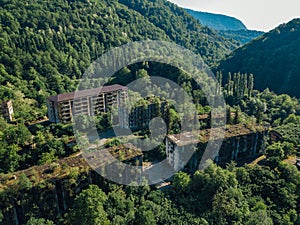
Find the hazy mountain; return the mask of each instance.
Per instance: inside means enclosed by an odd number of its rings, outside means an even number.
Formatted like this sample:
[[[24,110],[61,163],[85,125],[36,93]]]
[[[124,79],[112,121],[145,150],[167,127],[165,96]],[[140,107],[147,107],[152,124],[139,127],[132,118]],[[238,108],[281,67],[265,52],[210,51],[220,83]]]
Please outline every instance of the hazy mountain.
[[[239,20],[233,17],[228,16],[224,15],[204,12],[196,11],[189,9],[185,9],[186,11],[196,19],[203,25],[214,29],[222,36],[226,38],[232,39],[239,42],[241,46],[242,45],[243,45],[263,34],[264,32],[252,30],[248,30],[246,26]]]
[[[186,9],[187,12],[199,21],[202,25],[207,26],[211,28],[213,28],[217,30],[236,30],[234,31],[241,30],[247,30],[247,27],[239,20],[233,17],[228,16],[219,14],[215,14],[211,13],[196,11],[190,9]]]
[[[232,39],[239,42],[242,46],[243,45],[260,36],[264,34],[265,33],[261,31],[251,30],[222,30],[217,32],[222,36],[226,38]]]
[[[287,93],[294,96],[300,97],[299,87],[300,83],[300,19],[295,19],[286,24],[283,24],[268,33],[267,33],[255,40],[236,50],[225,60],[220,63],[219,70],[226,72],[254,73],[255,88],[262,90],[268,88],[278,93]]]

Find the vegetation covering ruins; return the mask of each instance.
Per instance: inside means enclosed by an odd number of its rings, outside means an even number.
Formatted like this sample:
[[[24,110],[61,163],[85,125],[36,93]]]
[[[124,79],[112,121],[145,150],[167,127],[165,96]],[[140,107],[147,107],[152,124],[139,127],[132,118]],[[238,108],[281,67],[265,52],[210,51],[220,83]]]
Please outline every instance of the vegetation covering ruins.
[[[221,37],[214,31],[202,26],[182,9],[164,0],[111,0],[8,1],[0,1],[0,95],[1,105],[0,130],[0,224],[52,225],[67,224],[73,225],[126,224],[136,225],[143,224],[222,224],[270,225],[300,224],[300,173],[296,167],[300,144],[300,103],[298,98],[283,94],[276,94],[264,86],[259,74],[261,70],[245,70],[236,63],[237,69],[225,67],[227,60],[221,63],[220,71],[216,71],[216,78],[220,85],[217,90],[222,93],[226,102],[226,128],[225,139],[220,151],[211,165],[204,170],[197,170],[211,127],[211,110],[204,94],[194,80],[182,70],[162,63],[144,62],[133,64],[118,71],[107,85],[126,85],[139,78],[149,79],[153,76],[161,76],[177,83],[191,96],[198,112],[188,120],[199,123],[200,131],[195,139],[188,139],[198,144],[189,163],[171,178],[158,185],[128,186],[113,183],[96,173],[82,156],[74,136],[73,125],[67,121],[63,123],[59,120],[48,121],[46,102],[54,96],[74,91],[83,73],[90,63],[108,49],[132,41],[149,39],[171,41],[202,55],[206,63],[213,67],[227,54],[236,47],[236,43]],[[82,115],[78,118],[81,122],[80,142],[90,145],[84,134],[94,122],[102,140],[91,143],[102,145],[118,160],[130,164],[148,167],[166,158],[174,169],[180,164],[180,156],[176,155],[176,149],[188,146],[180,138],[180,114],[169,100],[151,96],[138,102],[128,116],[130,123],[124,124],[134,130],[134,135],[118,138],[110,134],[114,123],[111,118],[110,104],[105,105],[109,110],[99,109],[99,114]],[[167,137],[153,151],[143,152],[127,142],[141,138],[146,141],[151,134],[149,130],[149,121],[158,116],[163,117],[166,122]],[[276,42],[280,32],[295,48],[298,19],[265,35],[266,43]],[[263,41],[259,39],[232,53],[238,55]],[[268,80],[268,87],[277,87],[278,80]],[[298,66],[297,62],[285,61],[289,65]],[[294,89],[286,88],[282,93],[289,91],[294,95]],[[157,88],[157,94],[163,95],[164,90]],[[267,79],[271,71],[262,71]],[[90,154],[90,159],[96,159],[97,155]],[[253,47],[257,55],[261,54]]]

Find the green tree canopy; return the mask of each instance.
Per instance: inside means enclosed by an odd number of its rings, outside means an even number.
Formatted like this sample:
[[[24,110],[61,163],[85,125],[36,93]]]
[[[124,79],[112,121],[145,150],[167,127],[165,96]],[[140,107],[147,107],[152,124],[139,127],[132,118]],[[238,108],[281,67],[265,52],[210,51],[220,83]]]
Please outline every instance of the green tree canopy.
[[[90,185],[88,189],[82,191],[75,199],[74,206],[71,212],[70,216],[70,220],[72,224],[77,225],[83,225],[81,224],[90,225],[106,225],[110,224],[110,222],[107,217],[107,213],[104,211],[103,204],[106,202],[107,198],[106,194],[97,186],[95,185]]]

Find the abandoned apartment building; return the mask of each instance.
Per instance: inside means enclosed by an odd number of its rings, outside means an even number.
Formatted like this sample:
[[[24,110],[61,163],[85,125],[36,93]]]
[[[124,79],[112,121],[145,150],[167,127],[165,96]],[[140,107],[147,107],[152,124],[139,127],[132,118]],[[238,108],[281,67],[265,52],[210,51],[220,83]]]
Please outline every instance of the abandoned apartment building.
[[[153,118],[160,117],[164,120],[168,119],[167,118],[169,106],[167,101],[158,98],[153,96],[146,98],[134,105],[134,107],[129,111],[131,112],[123,113],[122,117],[126,117],[127,116],[129,118],[125,118],[121,120],[124,121],[128,121],[128,124],[125,125],[125,127],[129,128],[134,131],[142,130],[148,127],[150,122]]]
[[[154,117],[161,117],[166,120],[169,107],[167,101],[152,96],[138,101],[129,112],[125,103],[128,98],[128,88],[120,85],[112,85],[99,88],[89,89],[76,92],[61,94],[49,97],[47,103],[49,121],[55,123],[68,123],[73,121],[74,115],[85,114],[83,115],[94,116],[110,111],[112,106],[116,104],[118,111],[118,123],[120,127],[129,128],[134,131],[140,130],[146,128]]]
[[[102,113],[108,112],[115,103],[117,107],[125,101],[127,97],[127,88],[123,86],[119,85],[112,85],[110,86],[106,86],[99,88],[88,89],[75,92],[67,93],[49,97],[47,101],[48,115],[49,121],[55,123],[68,123],[73,121],[73,116],[76,115],[82,114],[90,116],[98,115]]]
[[[123,183],[129,183],[132,178],[138,174],[131,170],[131,167],[138,168],[139,172],[138,175],[138,179],[140,179],[140,176],[143,170],[143,155],[142,151],[131,143],[125,143],[127,144],[122,144],[115,146],[102,149],[101,146],[99,149],[91,147],[87,151],[83,153],[83,155],[87,161],[90,167],[101,174],[105,174],[111,178],[120,180],[121,179]],[[120,171],[117,173],[113,172],[115,171]]]
[[[235,125],[229,125],[226,127],[224,139],[217,156],[213,159],[215,163],[222,165],[232,161],[236,161],[243,160],[257,156],[264,153],[266,141],[268,133],[268,127],[263,125],[253,124],[249,125],[245,124],[239,124]],[[207,144],[210,137],[210,129],[204,129],[206,130],[201,130],[196,133],[189,132],[180,134],[167,135],[165,140],[166,148],[166,154],[168,162],[174,168],[175,172],[184,168],[189,172],[193,172],[197,170],[201,159]],[[189,161],[187,165],[184,159],[185,151],[193,147],[196,146],[195,152]]]
[[[0,104],[0,112],[3,118],[10,122],[14,121],[13,120],[13,105],[11,100],[7,100],[9,101],[1,101]]]
[[[132,108],[128,110],[125,103],[128,99],[128,88],[120,85],[113,85],[100,88],[90,89],[77,92],[75,97],[75,92],[49,97],[47,102],[49,121],[56,123],[68,123],[72,121],[74,114],[83,114],[91,116],[97,115],[110,111],[112,106],[116,104],[119,114],[119,126],[125,128],[129,128],[134,131],[142,130],[148,127],[151,120],[156,117],[160,117],[166,120],[168,116],[169,106],[168,101],[152,96],[141,100],[133,104]],[[231,161],[241,161],[252,158],[264,153],[266,141],[269,127],[257,124],[237,124],[226,126],[225,136],[218,153],[213,159],[215,163],[223,165]],[[203,154],[210,137],[211,129],[202,129],[204,130],[188,132],[181,134],[170,134],[165,137],[165,148],[167,159],[169,164],[175,171],[184,170],[191,173],[197,170]],[[192,156],[186,165],[185,155],[186,150],[194,147]],[[133,161],[141,163],[142,154],[133,154]]]

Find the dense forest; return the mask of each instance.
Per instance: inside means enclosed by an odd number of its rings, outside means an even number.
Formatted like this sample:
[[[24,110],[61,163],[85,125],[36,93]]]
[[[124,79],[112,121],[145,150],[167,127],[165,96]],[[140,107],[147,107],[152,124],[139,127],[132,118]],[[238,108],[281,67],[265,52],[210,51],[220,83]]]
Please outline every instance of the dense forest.
[[[75,90],[78,80],[90,64],[94,60],[110,47],[122,45],[131,41],[148,40],[146,39],[157,40],[173,41],[190,49],[202,55],[205,61],[209,64],[214,63],[232,50],[236,45],[220,36],[208,28],[203,27],[183,10],[173,4],[162,1],[136,1],[132,6],[131,1],[74,1],[60,0],[55,2],[34,0],[29,2],[25,1],[1,1],[0,25],[0,79],[1,87],[9,90],[13,100],[21,104],[15,104],[23,108],[21,113],[17,108],[15,118],[28,118],[32,119],[40,117],[45,114],[45,98],[51,95]]]
[[[247,30],[247,27],[239,20],[233,17],[228,16],[224,15],[195,11],[190,9],[186,9],[187,12],[195,18],[203,25],[218,30],[227,30],[232,31]]]
[[[266,225],[285,225],[300,224],[300,173],[295,165],[300,154],[300,100],[287,94],[296,95],[298,66],[297,49],[299,19],[279,27],[233,52],[231,56],[221,63],[215,74],[220,86],[218,90],[225,97],[227,126],[240,124],[245,125],[257,124],[269,126],[270,134],[267,138],[264,154],[246,164],[231,162],[221,166],[213,163],[204,170],[193,173],[179,172],[167,181],[166,186],[148,185],[145,181],[143,186],[123,186],[105,179],[91,169],[80,155],[80,151],[75,141],[72,124],[52,124],[47,121],[45,100],[48,96],[75,90],[83,73],[93,60],[111,48],[133,41],[146,40],[162,40],[176,43],[201,55],[209,66],[216,67],[217,63],[239,45],[231,35],[223,33],[228,39],[221,36],[215,31],[202,25],[184,10],[165,0],[70,0],[46,1],[36,0],[28,1],[2,0],[0,4],[0,101],[12,100],[14,109],[14,120],[10,123],[0,116],[0,224],[7,225],[83,225],[120,224],[139,225],[167,224]],[[206,98],[195,81],[184,71],[169,65],[153,62],[142,62],[125,67],[116,73],[110,82],[126,85],[135,79],[162,76],[180,85],[192,98],[197,110],[196,116],[210,116],[211,110]],[[82,129],[87,130],[93,120],[99,133],[110,131],[112,126],[110,112],[92,117],[80,116]],[[169,135],[180,132],[180,116],[171,105],[166,116]],[[144,153],[143,159],[146,164],[166,158],[165,144],[161,143],[154,151]],[[107,140],[103,145],[108,148],[120,145],[123,141],[115,137]],[[148,128],[134,133],[137,137],[147,138],[150,134]],[[206,129],[210,127],[209,120],[200,122],[200,129]],[[234,30],[234,35],[245,41],[243,33]],[[148,101],[144,100],[140,103],[146,106]],[[247,61],[249,68],[242,64]],[[165,91],[158,88],[157,93]]]
[[[217,32],[222,36],[227,38],[236,40],[237,41],[242,45],[244,45],[256,38],[257,38],[265,33],[264,32],[253,30],[241,30],[235,31],[225,30],[221,30]]]
[[[89,224],[93,225],[106,224],[198,224],[247,224],[251,225],[292,224],[299,224],[299,172],[295,166],[282,162],[272,155],[264,165],[237,167],[233,164],[229,164],[226,168],[221,168],[213,164],[204,171],[198,171],[192,176],[182,172],[176,174],[172,184],[168,189],[156,190],[148,186],[136,187],[130,186],[124,187],[93,178],[93,183],[89,185],[90,175],[77,169],[58,165],[52,165],[52,173],[69,171],[67,177],[59,181],[51,180],[43,180],[37,173],[29,179],[23,174],[18,182],[1,193],[1,208],[5,211],[15,204],[23,204],[17,210],[25,210],[27,216],[21,220],[28,224],[69,224],[76,225]],[[65,188],[66,204],[71,206],[65,214],[58,214],[55,193],[57,186]],[[12,220],[3,219],[4,224],[11,224]],[[85,188],[79,194],[80,187]],[[38,193],[39,198],[32,198]],[[37,183],[40,178],[41,182]]]
[[[285,94],[277,95],[267,89],[261,93],[253,89],[254,80],[252,75],[235,73],[226,75],[228,81],[222,88],[227,104],[228,115],[235,114],[228,117],[227,124],[248,123],[268,123],[283,137],[278,140],[269,141],[264,158],[250,164],[239,167],[233,162],[222,168],[213,164],[203,171],[196,171],[193,175],[181,172],[174,175],[171,185],[158,190],[156,186],[148,186],[134,187],[115,184],[94,173],[85,162],[75,163],[72,157],[64,158],[78,151],[77,146],[69,142],[73,135],[71,124],[64,125],[58,124],[39,124],[27,126],[21,123],[16,126],[2,121],[1,147],[0,156],[1,161],[0,192],[1,204],[0,219],[4,225],[18,222],[22,224],[145,224],[298,224],[300,218],[298,213],[300,209],[299,180],[300,173],[290,160],[299,154],[300,118],[300,101]],[[103,116],[99,121],[98,129],[110,128],[109,120]],[[152,154],[148,153],[144,155],[146,161],[151,158],[158,159],[158,153],[163,158],[164,145],[161,152]],[[207,105],[198,103],[199,114],[209,112]],[[118,139],[112,139],[105,144],[109,147],[120,143]],[[216,76],[220,83],[224,75],[217,73]],[[144,73],[151,73],[150,66]],[[143,135],[142,131],[137,135]]]
[[[288,23],[281,25],[268,33],[267,33],[246,45],[236,50],[225,60],[220,63],[219,70],[226,72],[230,72],[253,73],[255,80],[255,88],[259,90],[264,90],[265,88],[269,88],[277,93],[285,93],[299,97],[298,87],[300,83],[299,76],[298,74],[300,69],[299,56],[300,51],[299,47],[300,37],[299,33],[300,31],[300,19],[295,19]]]
[[[243,45],[260,36],[265,33],[264,32],[253,30],[248,30],[246,26],[239,20],[235,18],[223,15],[208,13],[196,11],[190,9],[186,9],[187,12],[196,19],[204,26],[214,29],[218,32],[218,34],[226,38],[235,40],[236,41],[241,45]]]

